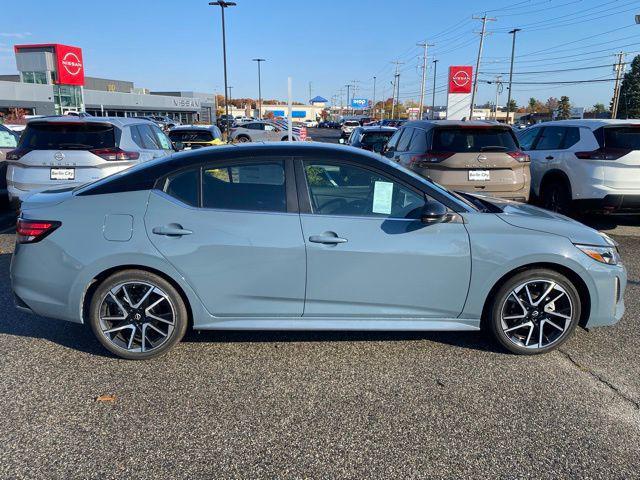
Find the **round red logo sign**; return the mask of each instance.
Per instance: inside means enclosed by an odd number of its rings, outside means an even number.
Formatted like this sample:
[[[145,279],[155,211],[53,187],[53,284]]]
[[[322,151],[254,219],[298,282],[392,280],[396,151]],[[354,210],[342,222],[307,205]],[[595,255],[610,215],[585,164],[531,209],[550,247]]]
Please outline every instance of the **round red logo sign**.
[[[61,63],[66,71],[71,75],[76,75],[80,72],[82,68],[82,64],[80,60],[76,54],[72,52],[67,52],[64,56]]]
[[[463,87],[469,84],[470,80],[470,75],[465,71],[458,71],[452,76],[452,80],[455,85],[459,87]]]

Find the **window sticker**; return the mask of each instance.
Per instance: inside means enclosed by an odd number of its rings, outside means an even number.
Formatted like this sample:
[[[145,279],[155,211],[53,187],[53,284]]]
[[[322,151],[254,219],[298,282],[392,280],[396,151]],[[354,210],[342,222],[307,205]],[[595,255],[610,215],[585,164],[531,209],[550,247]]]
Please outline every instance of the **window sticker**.
[[[372,212],[374,213],[387,214],[391,214],[393,190],[393,183],[389,182],[377,181],[374,184],[374,194]]]

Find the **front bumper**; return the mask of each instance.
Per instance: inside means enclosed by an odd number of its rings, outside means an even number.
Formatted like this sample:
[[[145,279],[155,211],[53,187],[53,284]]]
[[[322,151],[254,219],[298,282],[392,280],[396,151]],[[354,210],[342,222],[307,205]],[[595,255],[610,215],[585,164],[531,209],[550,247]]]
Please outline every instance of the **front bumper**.
[[[612,266],[596,264],[590,270],[590,276],[594,283],[594,289],[590,292],[591,296],[591,311],[588,319],[583,326],[588,328],[612,325],[620,321],[625,312],[624,294],[626,289],[627,281],[627,273],[626,268],[622,265]]]

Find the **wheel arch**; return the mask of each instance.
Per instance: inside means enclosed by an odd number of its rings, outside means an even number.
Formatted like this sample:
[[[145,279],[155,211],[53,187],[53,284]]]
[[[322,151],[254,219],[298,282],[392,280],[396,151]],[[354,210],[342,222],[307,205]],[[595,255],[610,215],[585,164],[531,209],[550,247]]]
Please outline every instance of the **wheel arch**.
[[[82,317],[83,323],[87,323],[87,315],[90,309],[91,301],[96,290],[103,281],[110,276],[118,272],[126,270],[139,270],[148,272],[157,275],[165,280],[173,286],[181,297],[187,310],[188,318],[188,328],[193,327],[193,309],[189,297],[181,285],[177,282],[169,275],[162,271],[149,266],[136,264],[129,264],[125,265],[118,265],[107,269],[95,275],[90,282],[84,293],[82,301]]]
[[[485,299],[482,312],[481,323],[481,328],[485,329],[487,322],[489,318],[492,301],[500,288],[512,277],[524,271],[541,268],[555,271],[565,276],[573,283],[577,290],[581,301],[581,315],[579,321],[580,327],[585,327],[589,319],[591,312],[591,295],[587,285],[580,275],[570,268],[556,263],[546,262],[540,262],[526,264],[513,269],[503,275],[494,285],[489,292]]]
[[[539,185],[539,191],[537,194],[538,198],[542,196],[542,192],[545,186],[552,181],[557,180],[561,181],[566,184],[569,188],[571,198],[573,198],[573,190],[571,182],[569,175],[562,170],[555,168],[545,172],[542,178]]]

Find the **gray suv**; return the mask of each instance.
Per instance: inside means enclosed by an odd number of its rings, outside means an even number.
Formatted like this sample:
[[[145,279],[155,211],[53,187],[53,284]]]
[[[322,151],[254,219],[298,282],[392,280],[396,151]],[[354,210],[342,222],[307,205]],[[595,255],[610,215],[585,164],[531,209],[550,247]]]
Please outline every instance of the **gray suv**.
[[[61,117],[45,117],[30,121],[20,139],[17,148],[7,153],[7,187],[9,200],[16,208],[27,195],[34,191],[73,187],[100,179],[136,164],[173,153],[172,141],[152,122],[137,118],[109,118],[105,117],[79,118],[65,116]]]
[[[271,141],[284,141],[288,140],[288,134],[287,130],[274,123],[262,121],[257,121],[253,122],[249,122],[231,129],[230,139],[233,141],[243,143],[248,142]],[[300,140],[294,129],[293,140],[298,141]]]

